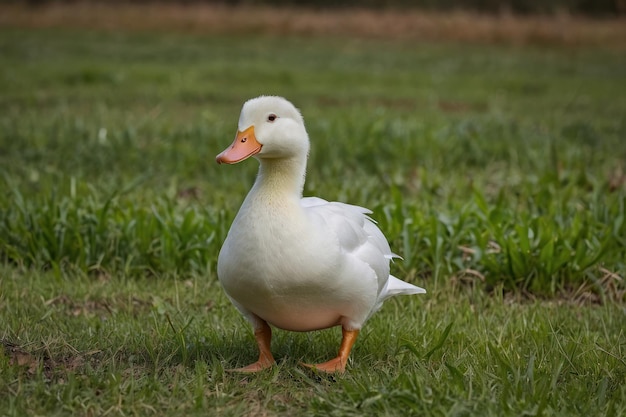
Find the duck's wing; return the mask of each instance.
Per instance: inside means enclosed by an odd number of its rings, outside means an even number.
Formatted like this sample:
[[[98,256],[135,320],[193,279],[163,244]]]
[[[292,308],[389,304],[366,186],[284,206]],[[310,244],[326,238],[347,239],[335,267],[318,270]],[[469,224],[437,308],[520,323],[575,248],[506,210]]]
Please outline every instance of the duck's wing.
[[[389,275],[389,260],[396,256],[392,253],[386,238],[370,217],[371,211],[363,207],[337,202],[331,202],[315,197],[310,197],[301,199],[301,205],[309,216],[313,217],[316,223],[320,224],[327,233],[332,233],[336,237],[342,251],[349,256],[354,257],[368,265],[374,270],[377,278],[380,293],[386,285]]]
[[[418,294],[427,292],[422,288],[405,282],[389,274],[389,260],[399,256],[392,252],[387,240],[383,233],[377,226],[374,220],[368,216],[372,213],[368,208],[337,202],[330,202],[317,197],[309,197],[301,199],[301,206],[311,215],[317,218],[318,222],[326,225],[328,230],[335,234],[343,251],[366,263],[375,271],[379,286],[379,303],[389,297],[402,294]]]
[[[301,206],[306,209],[310,213],[314,213],[321,217],[335,232],[343,248],[348,251],[353,250],[364,244],[368,243],[374,245],[386,259],[398,258],[399,256],[393,253],[382,231],[377,227],[376,223],[369,215],[373,212],[366,208],[339,202],[329,202],[323,199],[316,197],[306,197],[301,200]]]

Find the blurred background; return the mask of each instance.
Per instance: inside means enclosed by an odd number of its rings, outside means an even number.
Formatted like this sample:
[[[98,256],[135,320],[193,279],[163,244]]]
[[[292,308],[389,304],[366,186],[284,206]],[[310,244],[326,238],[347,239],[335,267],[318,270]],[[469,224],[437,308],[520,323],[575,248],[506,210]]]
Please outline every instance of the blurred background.
[[[498,13],[507,12],[525,14],[536,14],[567,13],[604,16],[622,14],[626,11],[626,2],[622,0],[512,0],[505,1],[499,0],[358,0],[233,0],[223,0],[219,1],[211,0],[162,0],[158,1],[144,0],[112,0],[101,3],[126,3],[145,4],[149,3],[172,4],[210,4],[236,6],[300,6],[333,9],[354,7],[380,9],[415,9],[436,11],[469,10],[491,13]],[[54,3],[97,3],[97,0],[6,0],[7,3],[35,5],[40,5]]]

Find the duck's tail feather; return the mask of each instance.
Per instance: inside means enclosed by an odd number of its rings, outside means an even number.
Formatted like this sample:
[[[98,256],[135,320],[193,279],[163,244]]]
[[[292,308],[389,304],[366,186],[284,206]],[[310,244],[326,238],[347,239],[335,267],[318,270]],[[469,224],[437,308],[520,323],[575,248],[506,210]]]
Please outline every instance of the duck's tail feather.
[[[382,295],[384,299],[392,296],[399,295],[421,294],[426,293],[426,290],[420,287],[410,284],[390,275]]]

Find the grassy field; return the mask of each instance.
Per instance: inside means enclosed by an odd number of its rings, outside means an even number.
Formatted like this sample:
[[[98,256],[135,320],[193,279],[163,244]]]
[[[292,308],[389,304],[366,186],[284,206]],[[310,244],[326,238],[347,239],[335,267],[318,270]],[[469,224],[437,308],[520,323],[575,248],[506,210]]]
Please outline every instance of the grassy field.
[[[493,415],[619,416],[626,413],[625,283],[626,267],[626,58],[620,48],[440,42],[424,43],[399,39],[368,39],[343,35],[313,37],[240,34],[38,28],[0,28],[0,341],[0,415]],[[254,178],[256,163],[217,167],[213,157],[231,142],[242,102],[261,93],[285,95],[302,109],[313,144],[305,194],[370,206],[395,251],[405,259],[393,264],[393,274],[428,289],[428,295],[391,300],[364,328],[344,377],[318,376],[297,366],[298,362],[327,360],[338,348],[338,329],[304,334],[277,331],[273,346],[279,365],[258,375],[238,375],[225,370],[249,363],[257,354],[249,327],[224,296],[215,273],[217,253],[237,209]]]

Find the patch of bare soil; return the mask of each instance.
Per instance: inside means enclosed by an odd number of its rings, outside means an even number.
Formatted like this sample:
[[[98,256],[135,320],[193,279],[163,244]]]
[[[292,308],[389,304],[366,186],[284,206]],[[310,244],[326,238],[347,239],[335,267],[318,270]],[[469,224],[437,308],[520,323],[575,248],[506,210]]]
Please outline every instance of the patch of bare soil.
[[[213,34],[255,34],[337,36],[424,41],[449,41],[512,44],[534,44],[580,46],[598,46],[621,49],[626,47],[626,17],[593,19],[565,14],[553,16],[517,16],[505,13],[498,15],[486,15],[461,11],[446,13],[411,10],[405,11],[378,11],[363,9],[349,9],[326,11],[284,7],[278,8],[197,4],[178,5],[166,4],[110,4],[88,3],[55,4],[34,8],[17,5],[0,5],[0,27],[43,28],[79,28],[116,31],[172,31]]]
[[[38,349],[28,350],[26,346],[21,346],[7,340],[2,339],[0,342],[0,355],[5,355],[10,365],[19,367],[24,372],[29,375],[34,375],[41,371],[48,380],[57,379],[62,379],[64,374],[75,371],[83,366],[88,358],[100,352],[98,351],[83,353],[78,353],[57,358],[52,358],[48,353],[46,348],[42,347]]]
[[[34,374],[37,370],[41,361],[36,356],[28,352],[19,346],[11,342],[5,340],[1,340],[0,345],[4,351],[4,355],[8,358],[9,364],[15,366],[23,367],[29,374]]]

